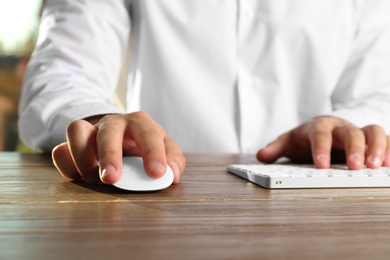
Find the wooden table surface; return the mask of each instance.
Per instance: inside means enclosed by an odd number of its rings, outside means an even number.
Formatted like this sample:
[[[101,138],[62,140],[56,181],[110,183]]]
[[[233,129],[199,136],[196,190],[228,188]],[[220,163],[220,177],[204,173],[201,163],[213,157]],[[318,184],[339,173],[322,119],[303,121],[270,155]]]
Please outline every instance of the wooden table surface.
[[[32,154],[0,153],[0,259],[236,259],[390,259],[390,189],[385,188],[351,189],[299,189],[271,190],[263,189],[225,171],[225,167],[231,163],[245,163],[256,162],[253,155],[187,154],[187,167],[180,183],[158,192],[140,193],[124,192],[107,185],[90,186],[83,183],[75,183],[64,180],[52,165],[50,157]]]

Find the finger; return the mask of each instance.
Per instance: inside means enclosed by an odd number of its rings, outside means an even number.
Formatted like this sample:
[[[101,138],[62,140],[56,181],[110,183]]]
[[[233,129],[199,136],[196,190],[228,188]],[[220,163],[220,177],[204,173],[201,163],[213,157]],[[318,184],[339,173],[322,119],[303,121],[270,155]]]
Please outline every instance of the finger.
[[[132,136],[140,152],[144,162],[144,167],[147,174],[152,178],[160,178],[165,174],[167,165],[166,153],[164,140],[166,136],[164,130],[147,115],[143,112],[137,112],[131,114],[131,124],[138,127],[131,127],[130,130]]]
[[[52,150],[52,156],[53,162],[55,166],[64,178],[66,178],[72,180],[79,180],[82,178],[77,169],[74,163],[67,143],[63,143],[58,145]]]
[[[315,165],[319,168],[325,169],[330,167],[330,157],[332,146],[332,135],[331,128],[327,127],[323,125],[315,125],[309,134],[309,138],[311,146],[312,156]]]
[[[100,179],[105,183],[110,184],[114,183],[119,180],[122,174],[122,160],[123,154],[122,150],[123,144],[123,138],[125,134],[126,128],[126,121],[123,115],[107,115],[100,120],[95,126],[97,127],[96,139],[98,159],[99,170],[100,174]]]
[[[259,150],[256,156],[259,161],[266,163],[272,163],[274,162],[281,157],[285,155],[285,147],[290,144],[289,143],[289,139],[290,132],[289,132],[280,136],[274,141],[267,145],[266,147]]]
[[[67,131],[67,137],[69,149],[74,162],[77,169],[83,178],[87,183],[95,183],[99,182],[98,167],[95,151],[96,133],[96,128],[88,122],[83,120],[78,120],[73,122],[68,126]]]
[[[346,156],[346,162],[349,169],[354,170],[359,170],[363,168],[365,155],[365,146],[366,142],[365,140],[365,136],[362,130],[352,125],[348,124],[340,127],[335,128],[333,135],[338,141],[344,148]]]
[[[186,160],[183,154],[182,153],[181,149],[168,135],[165,139],[165,147],[168,165],[170,166],[173,171],[174,175],[174,184],[175,184],[179,183],[181,174],[182,174],[185,168],[186,164]]]
[[[387,137],[385,133],[384,129],[379,126],[373,125],[363,127],[363,131],[365,135],[367,147],[366,152],[366,166],[369,168],[378,168],[382,165],[387,147]]]
[[[388,167],[390,167],[390,135],[387,135],[386,137],[387,141],[387,145],[384,157],[383,166]]]
[[[141,155],[140,151],[136,145],[135,141],[130,137],[126,138],[126,134],[123,140],[123,148],[122,146],[123,152],[123,156],[134,156],[141,157]]]

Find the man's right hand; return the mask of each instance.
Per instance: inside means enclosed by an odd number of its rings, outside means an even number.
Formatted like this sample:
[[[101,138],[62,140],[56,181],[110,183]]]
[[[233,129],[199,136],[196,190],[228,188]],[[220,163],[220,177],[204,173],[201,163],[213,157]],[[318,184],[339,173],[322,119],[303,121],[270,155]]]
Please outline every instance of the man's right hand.
[[[186,161],[178,144],[168,136],[162,127],[144,112],[134,112],[134,113],[119,115],[108,115],[92,117],[84,120],[77,120],[71,123],[67,129],[67,142],[60,144],[53,149],[52,154],[53,162],[61,174],[66,178],[73,180],[83,179],[89,183],[95,183],[99,182],[99,177],[102,182],[109,184],[115,183],[121,177],[122,169],[122,156],[142,156],[146,173],[152,178],[157,178],[162,177],[166,170],[168,164],[172,169],[174,173],[174,183],[178,183],[181,175],[186,165]]]

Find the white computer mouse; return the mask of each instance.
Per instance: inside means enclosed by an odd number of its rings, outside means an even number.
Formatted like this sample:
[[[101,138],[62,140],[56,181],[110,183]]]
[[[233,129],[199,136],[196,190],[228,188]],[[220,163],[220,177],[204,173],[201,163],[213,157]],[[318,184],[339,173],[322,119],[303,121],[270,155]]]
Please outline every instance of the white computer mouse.
[[[160,190],[164,189],[168,187],[172,184],[174,179],[174,175],[172,169],[168,166],[166,172],[164,176],[158,179],[154,179],[149,177],[144,170],[143,161],[141,157],[123,157],[122,173],[122,177],[115,183],[113,185],[118,188],[131,191],[153,191]]]

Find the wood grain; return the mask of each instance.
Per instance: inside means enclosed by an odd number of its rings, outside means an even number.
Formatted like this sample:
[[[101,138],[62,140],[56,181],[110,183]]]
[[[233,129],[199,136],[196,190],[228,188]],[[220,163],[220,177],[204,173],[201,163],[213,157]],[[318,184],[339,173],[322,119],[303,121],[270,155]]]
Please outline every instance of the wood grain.
[[[90,186],[84,183],[75,183],[64,180],[52,165],[50,157],[34,154],[0,153],[0,259],[194,259],[388,259],[390,255],[390,189],[311,189],[269,190],[261,188],[225,171],[226,166],[231,163],[250,163],[256,161],[253,155],[209,154],[187,154],[188,165],[180,183],[158,192],[140,193],[124,192],[107,185]]]

